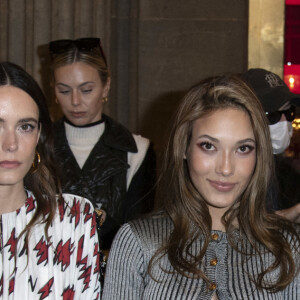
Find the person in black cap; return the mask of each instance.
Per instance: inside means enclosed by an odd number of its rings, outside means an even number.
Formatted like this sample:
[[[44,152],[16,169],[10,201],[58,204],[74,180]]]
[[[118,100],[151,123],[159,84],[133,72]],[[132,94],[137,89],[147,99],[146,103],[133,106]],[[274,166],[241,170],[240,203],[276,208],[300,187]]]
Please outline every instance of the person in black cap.
[[[282,153],[288,148],[293,132],[292,122],[295,117],[296,106],[300,106],[300,96],[291,92],[283,80],[276,74],[264,69],[257,68],[250,69],[244,74],[244,78],[252,88],[261,102],[263,106],[269,121],[269,127],[271,136],[273,152],[275,160],[276,176],[273,186],[271,190],[273,201],[271,208],[277,210],[279,214],[283,215],[291,220],[300,222],[300,174],[291,164],[286,157]]]

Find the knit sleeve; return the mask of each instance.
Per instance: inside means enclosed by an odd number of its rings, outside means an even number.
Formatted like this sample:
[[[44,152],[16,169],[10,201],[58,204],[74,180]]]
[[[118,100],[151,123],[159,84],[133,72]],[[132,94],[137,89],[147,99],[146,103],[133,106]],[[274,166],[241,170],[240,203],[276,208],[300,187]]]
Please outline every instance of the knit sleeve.
[[[294,278],[292,282],[282,291],[282,299],[286,300],[295,299],[295,300],[300,299],[300,272],[298,272],[298,273]],[[298,269],[299,267],[299,257],[298,259]]]
[[[125,224],[121,228],[115,238],[110,251],[107,267],[103,295],[103,300],[129,299],[133,300],[142,298],[144,287],[144,274],[146,273],[144,262],[143,252],[139,241],[133,232],[129,224]]]
[[[282,291],[282,299],[287,300],[292,299],[299,300],[300,298],[300,246],[298,241],[297,240],[296,244],[290,242],[292,245],[293,249],[293,253],[297,271],[296,275],[293,280],[287,288]],[[295,227],[299,235],[300,235],[300,225],[295,223]]]

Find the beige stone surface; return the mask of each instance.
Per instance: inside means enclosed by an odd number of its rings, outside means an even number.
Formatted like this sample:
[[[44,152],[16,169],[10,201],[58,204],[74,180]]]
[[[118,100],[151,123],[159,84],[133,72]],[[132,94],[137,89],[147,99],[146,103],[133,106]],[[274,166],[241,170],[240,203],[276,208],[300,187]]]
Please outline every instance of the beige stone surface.
[[[121,0],[0,0],[0,61],[9,60],[23,66],[41,85],[49,101],[49,106],[55,120],[60,114],[54,102],[49,64],[48,44],[50,40],[94,36],[101,37],[103,46],[108,58],[112,79],[109,101],[104,111],[134,132],[148,137],[155,143],[155,149],[161,150],[164,142],[166,129],[177,103],[186,90],[205,77],[225,72],[242,72],[247,69],[248,37],[248,0]]]
[[[282,77],[283,73],[284,38],[284,16],[285,0],[249,0],[249,32],[248,37],[249,41],[248,46],[248,68],[254,68],[258,67],[270,70]]]

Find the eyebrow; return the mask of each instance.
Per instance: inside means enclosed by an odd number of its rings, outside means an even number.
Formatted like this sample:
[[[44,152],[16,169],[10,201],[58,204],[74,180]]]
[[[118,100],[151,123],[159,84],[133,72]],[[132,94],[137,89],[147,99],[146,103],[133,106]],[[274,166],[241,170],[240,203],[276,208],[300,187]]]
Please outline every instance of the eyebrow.
[[[22,123],[33,122],[37,124],[40,122],[37,120],[37,119],[29,117],[30,118],[24,118],[19,120],[18,123]]]
[[[250,143],[248,142],[253,143],[255,144],[256,142],[254,139],[250,138],[246,138],[246,139],[241,140],[237,142],[239,144]]]
[[[23,118],[19,120],[18,119],[18,123],[22,123],[33,122],[37,124],[40,122],[36,119],[31,117],[27,118]],[[0,118],[0,122],[2,122],[2,123],[6,121],[4,120],[6,119]]]
[[[238,144],[250,143],[248,142],[253,143],[255,144],[257,142],[252,138],[248,138],[244,139],[237,141],[237,145]],[[201,135],[196,139],[206,138],[216,143],[220,142],[219,141],[219,140],[215,138],[208,135]]]
[[[201,135],[197,137],[197,139],[206,138],[214,142],[219,142],[219,140],[208,135]]]
[[[93,81],[88,81],[86,82],[85,82],[79,85],[78,87],[81,87],[87,84],[92,84],[95,82]],[[63,83],[60,83],[60,82],[55,85],[57,86],[63,86],[68,88],[72,88],[68,85]]]

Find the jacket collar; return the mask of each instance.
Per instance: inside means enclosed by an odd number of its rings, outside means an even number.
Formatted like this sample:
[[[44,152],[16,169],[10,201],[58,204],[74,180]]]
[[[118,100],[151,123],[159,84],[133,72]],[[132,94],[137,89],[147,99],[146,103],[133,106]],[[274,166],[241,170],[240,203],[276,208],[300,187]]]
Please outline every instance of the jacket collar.
[[[100,139],[103,143],[105,145],[122,151],[136,153],[138,152],[136,143],[130,131],[122,125],[115,121],[111,118],[104,114],[101,115],[105,123],[105,129],[103,134]],[[55,133],[57,138],[63,143],[63,140],[66,140],[66,137],[64,125],[64,117],[58,121],[54,125],[56,128]]]
[[[102,117],[105,123],[105,129],[103,135],[103,143],[108,146],[111,147],[116,148],[123,151],[137,153],[137,146],[132,134],[129,130],[106,115],[102,113]]]

